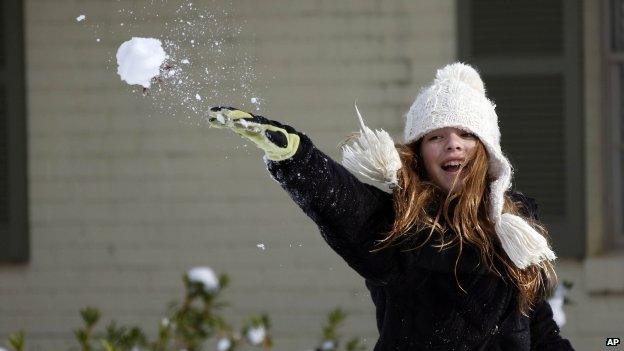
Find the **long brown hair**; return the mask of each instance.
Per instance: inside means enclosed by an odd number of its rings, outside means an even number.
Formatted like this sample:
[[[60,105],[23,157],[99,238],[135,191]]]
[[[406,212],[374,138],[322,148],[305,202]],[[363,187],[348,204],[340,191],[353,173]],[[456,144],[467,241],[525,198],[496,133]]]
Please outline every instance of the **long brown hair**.
[[[420,246],[427,243],[435,232],[438,238],[436,246],[441,251],[447,247],[459,246],[459,253],[455,265],[455,274],[458,285],[466,293],[457,279],[457,266],[465,243],[479,250],[481,262],[486,265],[488,270],[504,280],[509,279],[518,290],[518,310],[526,316],[537,301],[551,293],[557,279],[552,263],[548,261],[522,269],[516,267],[502,249],[489,215],[489,185],[492,180],[488,178],[488,154],[482,142],[478,140],[473,152],[461,166],[450,191],[445,192],[428,178],[420,152],[421,140],[410,144],[396,144],[403,166],[398,173],[399,183],[393,194],[395,217],[392,227],[377,244],[373,251],[381,250],[391,246],[411,242],[414,236],[428,235]],[[510,197],[505,195],[504,212],[521,216],[541,234],[548,239],[547,230],[539,223],[531,218],[527,218],[520,213],[520,203],[514,203]],[[463,186],[456,188],[457,179],[461,174],[464,180]],[[502,266],[504,273],[498,270]]]

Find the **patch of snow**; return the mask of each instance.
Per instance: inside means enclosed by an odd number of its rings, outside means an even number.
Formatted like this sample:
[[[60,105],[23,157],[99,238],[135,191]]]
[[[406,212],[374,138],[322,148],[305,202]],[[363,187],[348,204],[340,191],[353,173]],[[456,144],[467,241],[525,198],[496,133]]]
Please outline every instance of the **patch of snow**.
[[[246,336],[249,342],[253,345],[260,345],[264,340],[266,336],[266,331],[264,327],[265,326],[257,326],[259,327],[254,327],[249,329],[247,332]]]
[[[212,269],[208,267],[194,267],[188,271],[188,277],[191,282],[197,282],[202,284],[207,292],[216,292],[219,288],[219,283],[218,279],[216,275]]]
[[[321,348],[322,351],[332,351],[336,349],[334,341],[330,340],[327,340],[323,342]]]
[[[231,341],[227,338],[222,338],[218,340],[217,345],[217,350],[220,351],[229,351],[232,345]]]
[[[567,289],[562,285],[558,285],[552,297],[547,300],[551,307],[553,314],[553,318],[554,320],[560,328],[566,323],[566,316],[563,310],[564,300],[567,293]]]
[[[161,66],[168,57],[163,48],[160,40],[152,38],[133,37],[132,39],[121,44],[117,51],[116,55],[118,66],[117,72],[122,80],[132,85],[140,85],[146,88],[150,88],[151,80],[159,75]]]

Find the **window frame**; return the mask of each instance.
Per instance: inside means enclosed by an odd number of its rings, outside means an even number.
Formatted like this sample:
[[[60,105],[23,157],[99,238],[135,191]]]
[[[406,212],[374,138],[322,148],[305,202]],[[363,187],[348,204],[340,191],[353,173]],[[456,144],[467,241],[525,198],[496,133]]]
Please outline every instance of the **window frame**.
[[[621,98],[617,99],[623,93],[624,83],[624,73],[620,72],[624,69],[624,50],[618,53],[612,46],[614,31],[612,17],[612,7],[617,0],[603,0],[601,16],[603,20],[602,39],[603,105],[605,109],[603,117],[603,128],[602,132],[605,142],[602,143],[604,186],[603,191],[605,203],[604,219],[606,234],[603,239],[603,251],[611,251],[608,249],[624,249],[624,223],[622,218],[624,198],[622,194],[623,181],[622,176],[622,155],[624,151],[624,142],[622,132],[623,115]]]

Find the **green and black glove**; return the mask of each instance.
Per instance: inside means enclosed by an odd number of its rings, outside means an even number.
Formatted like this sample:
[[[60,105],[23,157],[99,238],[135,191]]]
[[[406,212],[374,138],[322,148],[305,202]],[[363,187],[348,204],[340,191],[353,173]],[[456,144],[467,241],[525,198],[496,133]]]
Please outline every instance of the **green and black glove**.
[[[273,121],[261,116],[246,112],[230,107],[219,106],[210,108],[208,123],[211,127],[222,128],[226,128],[255,143],[260,149],[264,150],[267,158],[274,161],[280,161],[285,160],[293,156],[297,151],[300,141],[300,137],[296,131],[292,127]]]

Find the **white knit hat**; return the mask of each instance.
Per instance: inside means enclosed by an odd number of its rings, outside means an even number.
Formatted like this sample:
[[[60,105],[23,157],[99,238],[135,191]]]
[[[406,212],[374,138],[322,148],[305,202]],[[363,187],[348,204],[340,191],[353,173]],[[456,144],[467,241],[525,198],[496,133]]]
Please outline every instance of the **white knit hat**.
[[[474,133],[484,145],[489,155],[489,174],[493,180],[490,187],[490,218],[494,221],[496,231],[504,250],[517,267],[524,268],[547,259],[552,261],[557,257],[549,247],[546,239],[521,218],[509,213],[503,213],[504,193],[511,188],[512,166],[502,152],[500,144],[500,133],[495,106],[485,95],[485,87],[477,71],[468,65],[458,62],[446,66],[438,70],[432,84],[422,90],[415,100],[406,116],[406,122],[404,134],[405,143],[416,141],[426,134],[434,130],[446,127],[454,127]]]
[[[511,188],[512,168],[507,158],[503,155],[500,144],[500,132],[494,104],[486,97],[484,85],[479,75],[471,66],[461,63],[453,63],[438,70],[434,82],[420,92],[407,114],[404,136],[406,144],[415,141],[434,130],[446,127],[454,127],[466,130],[477,135],[487,150],[489,157],[489,174],[493,179],[490,188],[490,215],[503,248],[515,265],[522,269],[545,260],[553,260],[557,257],[549,247],[546,239],[521,218],[509,213],[503,213],[504,197],[505,191]],[[392,187],[397,183],[396,172],[401,166],[398,153],[392,145],[392,140],[382,129],[374,133],[365,126],[358,111],[362,132],[354,147],[345,146],[343,150],[343,165],[355,172],[374,180],[384,182]]]

